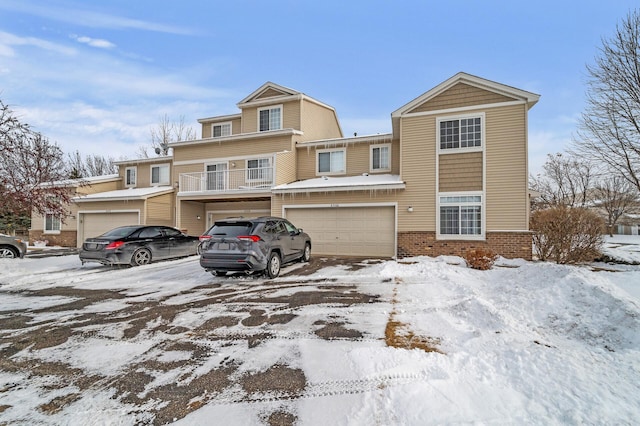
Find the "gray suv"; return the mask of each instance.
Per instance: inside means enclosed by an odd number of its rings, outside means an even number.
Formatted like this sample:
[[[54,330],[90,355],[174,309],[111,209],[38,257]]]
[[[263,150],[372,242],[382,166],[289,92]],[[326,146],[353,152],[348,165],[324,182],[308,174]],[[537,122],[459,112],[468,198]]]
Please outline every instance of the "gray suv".
[[[248,273],[253,272],[264,272],[269,278],[274,278],[279,275],[282,264],[297,260],[304,262],[310,261],[311,241],[309,235],[297,228],[285,219],[276,217],[259,217],[257,218],[230,218],[216,221],[210,229],[200,237],[201,243],[201,251],[200,264],[205,270],[221,276],[228,272],[243,271]]]
[[[27,245],[25,241],[19,238],[10,236],[4,234],[0,234],[0,258],[23,258],[27,251]]]

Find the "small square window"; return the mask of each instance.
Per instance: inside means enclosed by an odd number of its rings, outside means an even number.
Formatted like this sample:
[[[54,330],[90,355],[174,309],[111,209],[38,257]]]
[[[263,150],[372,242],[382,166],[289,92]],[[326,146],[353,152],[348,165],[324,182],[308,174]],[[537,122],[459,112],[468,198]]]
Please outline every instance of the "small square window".
[[[319,151],[317,155],[317,170],[318,174],[340,174],[345,173],[345,152],[344,148],[339,150],[323,151]]]
[[[229,121],[229,123],[225,123],[213,124],[212,127],[212,137],[219,137],[230,136],[232,133],[232,125]]]
[[[391,168],[390,158],[391,152],[390,145],[386,144],[384,145],[372,145],[371,148],[370,171],[374,172],[377,171],[389,171]]]
[[[170,181],[169,170],[169,164],[165,164],[161,165],[151,166],[151,185],[168,185]]]

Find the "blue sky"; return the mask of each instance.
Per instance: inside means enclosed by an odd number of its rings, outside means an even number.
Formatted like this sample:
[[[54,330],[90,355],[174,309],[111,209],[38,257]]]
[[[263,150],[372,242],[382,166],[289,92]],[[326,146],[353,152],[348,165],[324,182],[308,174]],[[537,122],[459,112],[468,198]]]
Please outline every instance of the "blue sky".
[[[335,107],[345,135],[391,132],[390,113],[460,71],[540,94],[540,102],[529,112],[530,171],[536,174],[548,153],[562,152],[575,132],[577,119],[584,108],[585,64],[592,63],[603,37],[610,37],[619,23],[638,1],[426,1],[332,1],[198,1],[132,0],[92,1],[54,0],[0,0],[0,98],[37,130],[60,145],[64,151],[111,156],[117,159],[136,157],[140,145],[150,145],[150,131],[166,113],[173,120],[182,116],[201,135],[196,119],[239,112],[235,104],[268,80],[295,89]]]

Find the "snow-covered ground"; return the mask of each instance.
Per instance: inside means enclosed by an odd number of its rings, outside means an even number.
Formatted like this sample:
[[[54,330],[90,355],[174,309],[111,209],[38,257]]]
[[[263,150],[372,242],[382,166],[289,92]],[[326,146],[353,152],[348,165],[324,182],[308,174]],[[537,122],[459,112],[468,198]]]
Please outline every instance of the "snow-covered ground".
[[[289,266],[281,278],[269,282],[259,278],[215,278],[201,270],[195,257],[127,269],[111,269],[97,265],[81,265],[76,255],[38,259],[0,260],[0,322],[8,325],[0,333],[0,423],[45,424],[152,424],[159,407],[174,404],[176,415],[168,420],[183,425],[254,425],[280,421],[306,425],[546,424],[637,424],[640,414],[640,266],[621,264],[574,266],[501,259],[491,271],[471,270],[458,257],[418,258],[323,267],[307,276],[300,265]],[[640,237],[608,237],[605,252],[612,257],[640,264]],[[271,383],[273,391],[257,391],[241,380],[285,369],[305,378],[299,385]],[[203,385],[201,380],[224,368],[231,371],[225,380],[213,380],[201,392],[180,404],[156,391],[182,382],[184,391]],[[384,340],[390,324],[397,325],[396,333],[433,345],[437,352],[391,347]],[[34,373],[15,367],[24,365],[66,368],[76,376],[67,383],[60,383],[60,375]],[[40,331],[66,335],[53,343],[20,345],[21,339]],[[321,329],[331,323],[350,333],[334,339],[321,338]],[[74,305],[89,293],[105,291],[96,301]],[[149,379],[122,392],[127,378],[133,383],[136,374]],[[171,306],[180,307],[175,315],[161,314]],[[160,308],[159,313],[145,318],[144,312]],[[312,304],[314,294],[323,294],[325,298]],[[132,317],[127,314],[135,306],[142,306]],[[94,317],[104,318],[104,323],[92,323]],[[241,321],[221,321],[236,315]],[[235,340],[248,335],[259,340]],[[225,304],[215,301],[230,295]],[[194,349],[206,347],[205,354]],[[88,384],[76,378],[87,377]]]

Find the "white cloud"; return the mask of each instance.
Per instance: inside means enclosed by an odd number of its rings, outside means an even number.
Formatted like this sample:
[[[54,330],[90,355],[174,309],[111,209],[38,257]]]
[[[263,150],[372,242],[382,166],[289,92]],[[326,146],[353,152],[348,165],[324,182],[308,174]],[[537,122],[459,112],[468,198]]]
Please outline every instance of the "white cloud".
[[[94,47],[106,49],[110,49],[116,47],[115,44],[103,39],[96,39],[85,36],[79,36],[74,35],[70,36],[77,41],[88,45]]]
[[[44,50],[53,52],[68,56],[72,56],[77,53],[75,49],[38,38],[32,37],[22,37],[6,32],[0,31],[0,54],[4,54],[4,56],[14,56],[15,53],[11,46],[30,46],[37,47]]]
[[[37,4],[28,0],[22,0],[18,2],[14,1],[0,1],[0,9],[10,10],[42,17],[48,19],[94,28],[127,29],[135,29],[147,31],[184,35],[193,34],[191,29],[184,28],[166,24],[162,24],[141,20],[117,16],[85,10],[78,7],[74,8],[66,7],[57,7],[48,3],[38,2]]]

